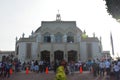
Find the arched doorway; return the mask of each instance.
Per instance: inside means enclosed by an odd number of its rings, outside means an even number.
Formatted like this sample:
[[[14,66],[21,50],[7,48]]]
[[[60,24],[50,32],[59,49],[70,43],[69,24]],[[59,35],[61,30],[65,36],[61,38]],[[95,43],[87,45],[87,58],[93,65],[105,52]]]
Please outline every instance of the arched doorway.
[[[41,60],[45,61],[50,62],[50,52],[48,51],[42,51],[41,54]]]
[[[77,61],[77,51],[71,50],[72,51],[68,51],[68,61],[69,63],[72,59],[72,61]]]
[[[57,50],[59,51],[55,51],[54,54],[54,61],[58,60],[60,62],[62,59],[63,61],[64,55],[63,51]]]

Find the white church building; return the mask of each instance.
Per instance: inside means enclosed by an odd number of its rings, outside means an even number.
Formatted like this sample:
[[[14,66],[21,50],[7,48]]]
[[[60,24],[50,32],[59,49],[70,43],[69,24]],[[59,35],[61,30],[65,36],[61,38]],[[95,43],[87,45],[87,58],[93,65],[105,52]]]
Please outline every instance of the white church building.
[[[45,60],[50,62],[52,61],[59,60],[59,61],[64,59],[64,60],[68,61],[68,62],[72,60],[76,61],[80,60],[82,61],[86,61],[90,59],[100,58],[102,55],[102,49],[101,40],[100,40],[94,35],[93,37],[89,37],[87,36],[85,31],[81,31],[78,27],[77,28],[76,21],[62,21],[61,18],[60,14],[57,14],[56,16],[56,20],[54,21],[43,21],[41,22],[41,26],[34,32],[28,37],[24,37],[24,33],[23,36],[21,38],[17,39],[16,40],[16,47],[15,51],[16,55],[21,62],[33,60]]]

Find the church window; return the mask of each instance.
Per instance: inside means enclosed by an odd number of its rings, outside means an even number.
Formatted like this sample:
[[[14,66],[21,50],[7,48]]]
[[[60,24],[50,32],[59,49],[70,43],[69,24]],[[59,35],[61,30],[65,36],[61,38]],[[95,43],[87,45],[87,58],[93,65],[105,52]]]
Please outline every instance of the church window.
[[[62,35],[59,31],[56,35],[55,33],[55,42],[59,43],[62,42]]]
[[[44,36],[44,42],[48,43],[51,42],[51,37],[49,33],[45,33]]]
[[[73,33],[69,32],[67,35],[67,42],[69,43],[73,43],[74,41],[74,37]]]

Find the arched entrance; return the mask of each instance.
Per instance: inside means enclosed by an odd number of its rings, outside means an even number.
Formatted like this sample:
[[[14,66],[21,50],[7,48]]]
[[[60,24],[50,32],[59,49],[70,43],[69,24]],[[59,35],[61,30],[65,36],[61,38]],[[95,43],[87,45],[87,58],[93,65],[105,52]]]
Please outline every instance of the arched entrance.
[[[41,60],[45,61],[50,62],[50,52],[48,51],[42,51],[41,54]]]
[[[59,51],[55,51],[54,54],[54,61],[58,60],[59,61],[63,60],[64,55],[63,51],[57,50]]]
[[[72,59],[72,61],[77,61],[77,51],[71,50],[72,51],[68,51],[68,61],[69,63]]]

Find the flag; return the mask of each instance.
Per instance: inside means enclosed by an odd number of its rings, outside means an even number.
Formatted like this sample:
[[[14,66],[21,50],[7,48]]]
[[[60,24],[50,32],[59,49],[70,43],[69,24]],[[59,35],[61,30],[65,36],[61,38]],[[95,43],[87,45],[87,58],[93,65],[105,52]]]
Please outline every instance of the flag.
[[[112,33],[110,33],[110,37],[112,50],[112,54],[114,55],[114,47],[113,42]]]

